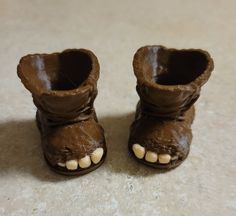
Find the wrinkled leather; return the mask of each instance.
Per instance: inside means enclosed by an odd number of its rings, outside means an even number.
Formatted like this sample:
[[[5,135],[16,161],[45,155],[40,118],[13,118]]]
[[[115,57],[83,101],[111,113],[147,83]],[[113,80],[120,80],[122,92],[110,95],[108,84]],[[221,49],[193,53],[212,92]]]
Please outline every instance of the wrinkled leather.
[[[97,58],[91,51],[83,49],[69,49],[71,50],[66,50],[61,53],[45,54],[36,54],[24,56],[20,61],[17,69],[18,75],[26,88],[32,93],[33,101],[37,109],[36,120],[41,133],[42,147],[47,161],[51,166],[55,166],[59,161],[64,163],[68,160],[84,158],[83,157],[92,153],[96,148],[101,147],[104,149],[104,158],[106,153],[106,147],[104,135],[104,130],[98,122],[93,104],[97,94],[97,82],[99,75],[99,64]],[[50,80],[55,79],[60,61],[60,56],[70,54],[70,52],[82,52],[89,56],[91,60],[92,68],[87,77],[77,88],[65,90],[54,90],[45,85],[44,80],[36,73],[40,73],[35,68],[35,61],[40,59],[40,65],[43,61],[45,64],[45,71],[46,79]],[[81,76],[79,72],[77,76]]]
[[[146,46],[139,49],[135,54],[133,62],[134,72],[136,76],[137,80],[136,90],[140,98],[136,111],[135,119],[130,128],[129,144],[129,150],[133,155],[132,146],[137,143],[144,147],[146,151],[151,151],[160,154],[164,154],[166,153],[172,156],[178,156],[178,160],[164,165],[157,163],[149,163],[144,160],[137,159],[141,162],[156,168],[162,168],[169,169],[178,166],[187,156],[189,152],[192,139],[191,125],[194,119],[195,111],[193,104],[196,102],[200,95],[201,86],[207,82],[214,67],[213,62],[209,55],[206,51],[189,49],[191,50],[182,50],[168,49],[162,46]],[[193,52],[200,53],[206,58],[206,68],[197,77],[195,73],[191,82],[179,85],[173,84],[168,84],[168,85],[157,83],[152,76],[152,68],[149,64],[150,59],[159,62],[153,65],[157,67],[159,63],[162,64],[158,73],[167,71],[168,59],[172,54],[172,52],[183,53]],[[188,71],[188,78],[190,78],[192,71]],[[155,53],[155,58],[149,56]],[[153,52],[160,49],[160,53]],[[173,79],[172,82],[177,83]]]

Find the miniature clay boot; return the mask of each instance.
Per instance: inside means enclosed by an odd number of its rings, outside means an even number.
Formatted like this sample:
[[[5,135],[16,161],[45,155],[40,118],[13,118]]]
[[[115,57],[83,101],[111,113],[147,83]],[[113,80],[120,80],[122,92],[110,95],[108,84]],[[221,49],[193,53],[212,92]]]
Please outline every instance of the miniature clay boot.
[[[194,105],[200,94],[201,86],[207,82],[213,69],[213,61],[207,52],[199,49],[178,50],[174,49],[168,49],[162,46],[146,46],[139,49],[134,56],[133,64],[135,76],[137,77],[137,90],[140,100],[137,106],[135,119],[130,128],[129,147],[129,151],[138,161],[154,168],[168,169],[176,167],[182,163],[188,155],[192,138],[191,125],[194,118]]]
[[[43,152],[47,163],[53,170],[61,174],[70,175],[78,175],[85,174],[99,167],[104,161],[106,153],[106,147],[103,128],[98,123],[93,105],[97,92],[97,81],[99,77],[99,64],[97,58],[91,51],[83,49],[69,49],[61,53],[45,54],[36,54],[24,56],[20,61],[17,69],[18,75],[26,88],[32,93],[33,101],[37,108],[36,121],[41,134]]]

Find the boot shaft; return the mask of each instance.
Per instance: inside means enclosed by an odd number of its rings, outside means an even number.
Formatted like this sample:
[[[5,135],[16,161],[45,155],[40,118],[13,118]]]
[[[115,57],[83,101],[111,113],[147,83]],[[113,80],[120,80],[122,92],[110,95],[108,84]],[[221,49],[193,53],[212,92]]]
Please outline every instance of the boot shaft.
[[[206,51],[193,49],[185,50],[168,49],[162,46],[147,46],[139,49],[135,54],[133,62],[134,72],[137,78],[137,91],[140,97],[141,112],[161,118],[177,118],[180,116],[194,104],[199,97],[201,88],[202,85],[207,82],[213,69],[213,61],[210,56]]]
[[[99,64],[95,55],[90,51],[83,49],[73,49],[69,50],[66,50],[61,53],[27,55],[21,59],[17,69],[18,75],[24,85],[32,94],[34,102],[39,111],[45,115],[50,121],[57,121],[76,118],[84,119],[87,116],[93,112],[93,103],[97,94],[97,82],[99,75]]]

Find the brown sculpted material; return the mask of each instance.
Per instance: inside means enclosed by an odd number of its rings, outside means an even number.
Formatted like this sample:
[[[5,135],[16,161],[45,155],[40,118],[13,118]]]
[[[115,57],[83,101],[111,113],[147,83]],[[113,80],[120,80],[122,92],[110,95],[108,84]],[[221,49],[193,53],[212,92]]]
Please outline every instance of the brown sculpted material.
[[[36,54],[24,56],[20,61],[17,69],[18,75],[26,88],[32,93],[33,101],[37,108],[36,119],[38,127],[41,133],[42,146],[45,158],[50,167],[55,171],[62,174],[71,175],[79,175],[87,173],[99,167],[104,161],[106,154],[106,147],[103,128],[99,125],[93,105],[97,92],[97,81],[99,77],[99,64],[97,58],[91,51],[83,49],[69,49],[61,53],[45,54]]]
[[[213,61],[207,52],[199,49],[188,49],[184,50],[168,49],[162,46],[146,46],[139,49],[135,54],[133,62],[134,72],[137,79],[137,90],[140,100],[137,106],[135,119],[130,128],[129,149],[130,153],[140,162],[155,168],[168,169],[173,168],[181,164],[188,155],[192,138],[191,125],[193,121],[195,112],[193,105],[199,97],[201,88],[208,80],[214,67]]]

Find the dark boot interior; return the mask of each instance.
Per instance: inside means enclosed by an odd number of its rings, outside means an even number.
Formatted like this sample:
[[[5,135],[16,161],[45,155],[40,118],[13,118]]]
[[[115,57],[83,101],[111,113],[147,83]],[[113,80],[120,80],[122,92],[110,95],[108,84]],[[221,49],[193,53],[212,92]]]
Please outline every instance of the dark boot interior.
[[[156,54],[156,58],[157,63],[155,68],[152,68],[152,79],[157,83],[163,85],[181,85],[190,83],[194,80],[204,72],[208,64],[206,56],[202,53],[198,51],[176,51],[169,53],[163,50],[158,51]],[[150,54],[154,54],[151,51]],[[153,67],[153,62],[151,66]]]
[[[57,90],[68,90],[77,88],[83,82],[87,79],[92,68],[92,63],[90,57],[86,54],[82,52],[74,51],[70,51],[72,52],[65,52],[59,55],[59,65],[57,77],[56,81],[52,84],[52,89]]]
[[[27,59],[23,66],[25,67],[24,72],[26,76],[31,77],[29,78],[36,81],[30,81],[39,88],[43,88],[47,90],[69,90],[77,88],[87,79],[92,69],[92,61],[89,55],[81,51],[76,50],[72,50],[53,55],[35,55],[31,58],[27,58]]]

